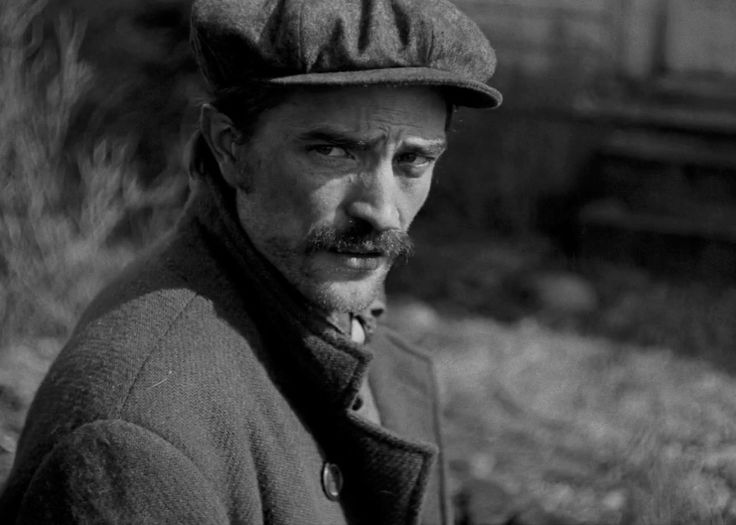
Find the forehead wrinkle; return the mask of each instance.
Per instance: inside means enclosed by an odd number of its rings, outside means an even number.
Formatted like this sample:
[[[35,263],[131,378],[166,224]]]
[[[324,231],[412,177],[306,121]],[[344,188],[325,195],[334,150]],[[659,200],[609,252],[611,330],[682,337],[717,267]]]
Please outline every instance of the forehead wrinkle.
[[[393,132],[389,130],[380,130],[376,133],[367,134],[363,132],[337,125],[323,124],[313,128],[308,128],[303,131],[298,131],[296,135],[297,139],[303,141],[323,140],[329,143],[350,145],[362,149],[371,149],[390,142],[393,134],[395,142],[399,145],[409,147],[415,147],[435,151],[440,151],[446,149],[447,143],[445,137],[430,138],[411,134],[411,130],[400,129]]]
[[[386,137],[386,133],[379,133],[378,135],[368,136],[360,132],[340,126],[332,125],[319,125],[319,126],[309,129],[297,134],[297,138],[304,141],[315,140],[325,140],[329,142],[349,143],[362,148],[367,148],[378,144],[384,141]]]
[[[314,136],[319,140],[319,133],[323,133],[323,139],[333,135],[338,142],[352,143],[361,148],[375,147],[382,143],[396,146],[409,145],[421,146],[429,142],[444,142],[446,135],[444,114],[442,123],[436,126],[430,125],[423,107],[417,106],[412,100],[396,105],[396,98],[372,96],[373,91],[340,90],[328,97],[326,93],[308,93],[290,98],[274,115],[282,124],[281,129],[297,140]],[[364,92],[371,96],[363,98]]]

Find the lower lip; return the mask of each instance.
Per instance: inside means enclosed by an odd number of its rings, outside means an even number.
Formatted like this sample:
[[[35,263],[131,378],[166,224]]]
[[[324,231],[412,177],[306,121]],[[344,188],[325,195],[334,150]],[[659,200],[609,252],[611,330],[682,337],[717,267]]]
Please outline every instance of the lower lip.
[[[341,270],[353,273],[363,273],[372,272],[380,268],[385,261],[385,257],[377,255],[341,253],[328,251],[330,252],[322,252],[318,255],[323,257],[329,265]]]

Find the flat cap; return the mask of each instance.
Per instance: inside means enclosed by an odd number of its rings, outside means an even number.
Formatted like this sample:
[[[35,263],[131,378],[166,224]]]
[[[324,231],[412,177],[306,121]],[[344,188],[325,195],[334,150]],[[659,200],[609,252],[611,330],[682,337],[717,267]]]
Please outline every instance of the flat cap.
[[[301,86],[396,85],[422,85],[443,87],[454,104],[473,107],[496,107],[502,102],[501,93],[487,84],[496,67],[496,56],[490,44],[477,25],[447,0],[195,0],[192,8],[191,41],[198,64],[210,87],[216,91],[239,87],[252,83]]]

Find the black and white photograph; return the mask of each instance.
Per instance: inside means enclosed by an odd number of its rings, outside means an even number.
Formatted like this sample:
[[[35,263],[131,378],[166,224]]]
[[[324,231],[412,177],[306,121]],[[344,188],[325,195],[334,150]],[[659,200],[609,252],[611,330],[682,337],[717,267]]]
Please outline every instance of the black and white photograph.
[[[48,0],[0,0],[0,523],[22,525],[736,525],[736,0]]]

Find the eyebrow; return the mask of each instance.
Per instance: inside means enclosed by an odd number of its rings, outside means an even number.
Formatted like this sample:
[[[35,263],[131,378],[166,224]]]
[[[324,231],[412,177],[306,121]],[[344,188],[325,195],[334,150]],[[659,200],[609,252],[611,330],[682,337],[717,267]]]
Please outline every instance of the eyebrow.
[[[412,149],[420,153],[428,155],[437,156],[441,155],[447,149],[447,141],[444,139],[434,139],[430,140],[424,140],[420,143],[418,143],[413,140],[408,140],[405,145],[405,148]]]
[[[320,141],[333,145],[338,146],[361,150],[366,150],[383,140],[383,135],[372,139],[358,138],[348,132],[326,127],[306,131],[299,135],[298,139],[305,142]],[[439,155],[447,148],[447,142],[444,138],[432,139],[423,139],[411,137],[405,142],[404,148],[414,149],[423,153],[434,155]]]
[[[381,140],[380,137],[371,141],[357,138],[345,132],[330,128],[318,128],[298,135],[298,139],[305,142],[320,141],[335,145],[357,148],[358,149],[366,149]]]

